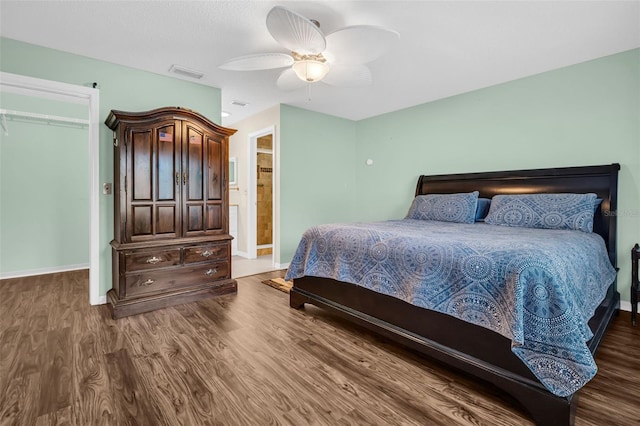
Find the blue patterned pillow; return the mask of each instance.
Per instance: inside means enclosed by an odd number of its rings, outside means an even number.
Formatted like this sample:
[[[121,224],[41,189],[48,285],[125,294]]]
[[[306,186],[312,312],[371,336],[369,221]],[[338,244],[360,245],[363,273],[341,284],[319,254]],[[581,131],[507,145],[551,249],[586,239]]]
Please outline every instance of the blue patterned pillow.
[[[406,218],[408,219],[427,220],[464,223],[474,223],[479,192],[475,191],[470,193],[444,194],[436,194],[420,195],[415,197]]]
[[[506,226],[552,229],[579,230],[585,232],[593,232],[594,205],[597,195],[592,193],[584,194],[558,193],[556,194],[532,194],[510,195],[497,195],[493,197],[488,215],[485,219],[485,223]]]

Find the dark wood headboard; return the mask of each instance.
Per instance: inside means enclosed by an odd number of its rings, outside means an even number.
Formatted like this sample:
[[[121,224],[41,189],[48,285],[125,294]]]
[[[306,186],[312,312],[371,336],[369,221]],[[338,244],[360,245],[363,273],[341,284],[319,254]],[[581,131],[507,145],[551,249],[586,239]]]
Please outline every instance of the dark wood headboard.
[[[481,197],[489,198],[499,194],[552,193],[595,193],[603,200],[594,217],[594,231],[602,236],[606,244],[612,265],[616,267],[616,225],[618,172],[620,168],[619,164],[615,163],[609,165],[509,171],[422,176],[418,180],[416,191],[416,195],[422,195],[432,193],[451,193],[479,191]]]

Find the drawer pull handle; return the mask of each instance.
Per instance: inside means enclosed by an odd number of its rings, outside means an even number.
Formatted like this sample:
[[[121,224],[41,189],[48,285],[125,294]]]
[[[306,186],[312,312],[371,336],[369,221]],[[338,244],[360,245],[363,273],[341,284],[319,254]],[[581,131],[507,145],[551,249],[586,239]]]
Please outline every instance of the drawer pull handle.
[[[208,270],[205,272],[205,275],[209,276],[213,275],[217,273],[217,268],[213,268]]]
[[[213,255],[213,251],[206,250],[201,253],[202,258],[203,257],[211,257],[209,256]]]
[[[162,261],[162,259],[154,256],[146,260],[146,263],[153,264],[154,264],[158,263]]]
[[[143,286],[148,286],[154,283],[155,281],[151,279],[147,279],[147,280],[140,284]]]

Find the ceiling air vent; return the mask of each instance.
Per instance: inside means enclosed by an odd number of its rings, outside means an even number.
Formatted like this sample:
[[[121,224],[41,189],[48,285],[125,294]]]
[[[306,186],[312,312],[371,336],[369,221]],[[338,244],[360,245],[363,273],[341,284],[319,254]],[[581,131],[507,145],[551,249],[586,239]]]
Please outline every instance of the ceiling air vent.
[[[203,72],[174,64],[169,70],[169,72],[196,79],[201,79],[205,75]]]
[[[237,106],[244,107],[248,105],[248,104],[249,103],[236,100],[231,101],[231,104]]]

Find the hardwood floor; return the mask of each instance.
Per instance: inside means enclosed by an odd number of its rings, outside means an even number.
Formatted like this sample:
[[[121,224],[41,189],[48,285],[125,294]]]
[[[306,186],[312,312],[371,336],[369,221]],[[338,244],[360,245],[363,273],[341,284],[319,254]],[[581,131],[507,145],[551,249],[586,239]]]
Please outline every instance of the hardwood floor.
[[[87,271],[65,273],[0,281],[0,425],[181,425],[366,425],[528,425],[533,423],[508,397],[488,385],[475,381],[399,347],[310,305],[299,312],[288,307],[288,295],[261,284],[261,280],[284,275],[282,270],[238,279],[238,295],[229,295],[112,321],[106,306],[89,307]],[[632,328],[628,312],[623,312],[615,320],[596,356],[600,373],[580,392],[576,425],[640,425],[640,327]]]

